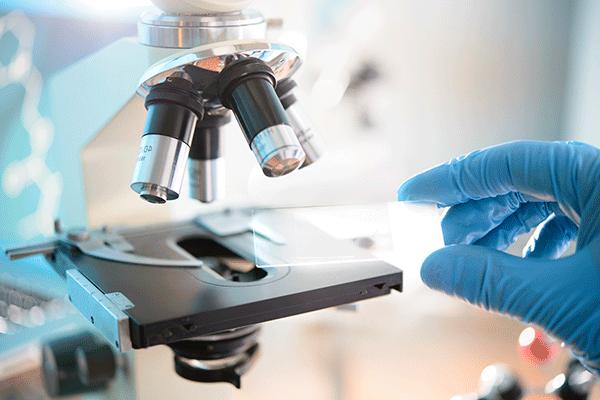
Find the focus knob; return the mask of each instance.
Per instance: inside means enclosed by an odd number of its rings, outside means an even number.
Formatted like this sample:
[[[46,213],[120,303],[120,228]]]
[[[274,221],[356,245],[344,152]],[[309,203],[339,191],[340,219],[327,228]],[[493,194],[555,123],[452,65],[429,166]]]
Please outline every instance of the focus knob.
[[[116,373],[116,362],[115,357],[109,345],[104,343],[99,343],[92,334],[88,332],[60,338],[46,343],[42,348],[42,378],[44,386],[49,396],[59,396],[79,394],[104,389]]]

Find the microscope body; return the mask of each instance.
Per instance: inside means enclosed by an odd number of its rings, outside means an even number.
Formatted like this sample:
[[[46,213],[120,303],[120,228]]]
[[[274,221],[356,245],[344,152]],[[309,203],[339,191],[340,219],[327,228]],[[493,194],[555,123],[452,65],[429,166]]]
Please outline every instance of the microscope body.
[[[65,153],[57,159],[57,169],[66,173],[60,218],[69,231],[56,224],[56,237],[39,245],[6,250],[11,260],[43,253],[51,266],[66,280],[71,301],[118,351],[167,344],[175,354],[175,370],[181,377],[198,382],[228,382],[239,388],[241,377],[258,356],[258,323],[402,291],[402,270],[373,258],[351,241],[334,238],[306,221],[297,222],[295,214],[279,210],[265,210],[259,222],[243,197],[227,204],[204,205],[196,219],[175,223],[177,208],[162,203],[182,197],[185,172],[189,172],[190,196],[206,204],[222,197],[223,139],[241,138],[227,150],[230,167],[243,188],[256,160],[265,176],[275,178],[312,164],[326,151],[324,143],[292,93],[296,83],[290,79],[300,66],[300,56],[287,45],[266,39],[267,21],[256,11],[241,10],[249,1],[239,1],[161,0],[156,2],[168,12],[152,11],[141,16],[138,38],[124,38],[93,54],[53,78],[49,85],[57,147]],[[327,256],[311,261],[295,259],[299,236],[308,236],[324,251],[341,251],[345,262],[329,265]],[[234,114],[243,135],[235,134],[236,124],[228,124]],[[83,224],[93,229],[72,229]]]

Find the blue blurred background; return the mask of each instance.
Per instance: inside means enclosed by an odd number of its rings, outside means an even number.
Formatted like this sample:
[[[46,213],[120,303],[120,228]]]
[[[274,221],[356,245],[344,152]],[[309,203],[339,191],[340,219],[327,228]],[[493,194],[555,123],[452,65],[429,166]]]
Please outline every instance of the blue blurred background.
[[[31,239],[42,234],[49,235],[48,221],[58,217],[64,176],[68,171],[58,171],[56,160],[69,155],[69,149],[57,149],[53,145],[55,132],[50,113],[46,84],[53,75],[84,57],[119,38],[136,34],[135,19],[129,19],[124,16],[116,20],[109,18],[94,20],[87,18],[81,19],[68,3],[54,4],[45,2],[39,7],[18,3],[3,5],[0,44],[0,63],[2,72],[0,80],[0,110],[2,123],[0,127],[0,169],[2,173],[1,207],[2,213],[1,236],[5,239]],[[75,96],[77,88],[70,88]],[[63,204],[69,200],[62,198]]]

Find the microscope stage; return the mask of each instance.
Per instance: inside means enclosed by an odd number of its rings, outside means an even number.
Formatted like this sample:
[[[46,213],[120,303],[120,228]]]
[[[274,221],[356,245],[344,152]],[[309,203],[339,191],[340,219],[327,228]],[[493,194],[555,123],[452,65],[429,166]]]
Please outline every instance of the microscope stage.
[[[286,255],[295,252],[294,229],[299,222],[285,220],[290,217],[281,211],[269,211],[265,214],[279,224],[270,226],[271,232],[256,237],[250,222],[250,211],[237,211],[209,215],[187,222],[133,229],[92,231],[90,237],[75,245],[59,242],[56,253],[48,257],[55,270],[67,277],[71,299],[81,312],[107,336],[106,329],[121,332],[108,339],[123,338],[123,330],[128,330],[132,348],[143,348],[256,324],[275,319],[354,302],[387,294],[393,289],[402,291],[402,270],[370,256],[365,258],[366,251],[350,242],[344,242],[329,236],[315,227],[305,227],[321,248],[347,248],[348,261],[334,263],[322,262],[302,264]],[[117,328],[102,328],[101,314],[113,315],[123,315]],[[116,347],[126,350],[127,346],[117,340]]]

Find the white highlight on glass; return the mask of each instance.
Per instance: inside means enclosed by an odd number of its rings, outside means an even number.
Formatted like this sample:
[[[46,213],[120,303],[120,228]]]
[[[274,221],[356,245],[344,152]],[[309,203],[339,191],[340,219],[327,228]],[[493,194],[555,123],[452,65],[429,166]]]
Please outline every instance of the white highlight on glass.
[[[394,246],[394,252],[396,256],[402,258],[403,265],[412,266],[419,269],[425,259],[434,251],[444,247],[444,242],[441,227],[441,221],[443,210],[438,208],[436,204],[431,204],[404,202],[389,203],[390,223]]]
[[[297,266],[299,267],[320,266],[344,263],[363,263],[379,260],[401,259],[403,267],[413,267],[418,269],[427,256],[444,245],[440,223],[442,211],[435,205],[411,204],[395,202],[384,204],[313,207],[305,207],[274,210],[256,210],[253,214],[253,222],[256,258],[256,266],[281,267]],[[270,224],[272,229],[284,237],[284,245],[273,245],[270,239],[255,228],[260,224]]]
[[[147,0],[80,0],[80,2],[91,7],[93,9],[106,11],[111,10],[116,10],[125,9],[131,7],[148,6],[152,6],[151,1]]]
[[[296,31],[288,31],[279,36],[279,41],[288,45],[292,47],[299,55],[301,59],[305,59],[308,47],[308,42],[306,36],[300,32]]]

